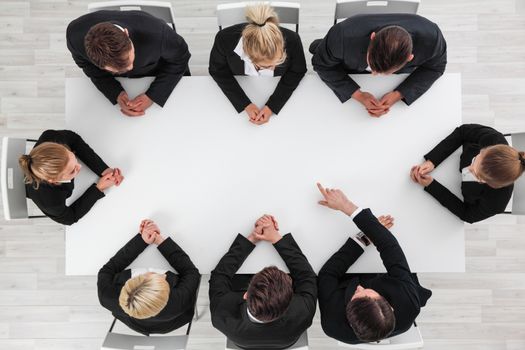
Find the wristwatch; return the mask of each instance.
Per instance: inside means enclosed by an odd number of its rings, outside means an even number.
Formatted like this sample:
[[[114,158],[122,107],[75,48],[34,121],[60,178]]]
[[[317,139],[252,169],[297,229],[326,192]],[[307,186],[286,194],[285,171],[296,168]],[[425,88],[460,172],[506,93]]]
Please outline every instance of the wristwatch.
[[[358,232],[355,237],[362,243],[366,246],[368,246],[372,243],[371,242],[369,239],[363,232]]]

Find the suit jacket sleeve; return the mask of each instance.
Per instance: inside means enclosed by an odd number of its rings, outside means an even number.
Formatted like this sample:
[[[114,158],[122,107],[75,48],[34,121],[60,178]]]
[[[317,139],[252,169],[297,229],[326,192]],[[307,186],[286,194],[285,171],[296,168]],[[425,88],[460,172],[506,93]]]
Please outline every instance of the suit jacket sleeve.
[[[98,290],[98,296],[101,303],[104,307],[108,308],[111,306],[104,301],[112,298],[107,294],[111,294],[114,277],[119,273],[126,269],[144,250],[147,246],[140,234],[137,234],[106,263],[99,271],[97,284]]]
[[[320,77],[334,92],[339,99],[343,103],[350,99],[353,93],[361,87],[349,76],[344,67],[344,58],[345,52],[343,31],[341,25],[334,25],[329,31],[325,38],[319,44],[315,53],[312,58],[312,63],[314,70],[318,73]]]
[[[146,93],[148,97],[160,106],[163,107],[171,93],[186,71],[188,67],[188,63],[191,56],[186,43],[183,38],[172,29],[167,24],[163,30],[163,34],[161,54],[161,63],[155,79],[150,86]]]
[[[286,264],[293,280],[294,289],[294,293],[300,295],[303,299],[307,308],[313,316],[316,308],[317,290],[316,275],[307,259],[304,255],[291,234],[285,234],[274,246]]]
[[[395,90],[399,91],[402,94],[404,102],[408,105],[412,103],[425,93],[440,76],[444,73],[447,62],[447,49],[446,42],[439,28],[435,26],[437,41],[431,57],[412,72]]]
[[[232,104],[238,113],[242,112],[251,102],[235,78],[229,66],[226,58],[228,53],[225,50],[223,46],[223,39],[221,35],[221,31],[219,31],[216,36],[210,55],[209,72],[212,77]]]
[[[221,299],[232,291],[232,279],[245,260],[255,247],[255,245],[242,235],[238,234],[235,240],[232,244],[229,250],[221,259],[216,267],[211,273],[209,284],[210,309],[212,314],[221,303]]]
[[[354,264],[364,251],[352,238],[349,238],[341,248],[334,254],[331,257],[324,265],[319,272],[319,300],[330,300],[332,295],[337,289],[341,280],[344,276],[352,264]]]
[[[388,229],[383,226],[372,213],[369,209],[364,209],[354,218],[354,222],[358,227],[372,242],[376,247],[380,254],[382,260],[387,272],[390,276],[411,281],[411,272],[405,256],[397,240]]]
[[[191,305],[196,296],[196,292],[199,286],[200,280],[200,275],[198,270],[183,249],[174,242],[171,238],[166,238],[163,243],[158,246],[158,249],[178,274],[178,282],[175,289],[176,291],[177,309],[182,309]]]
[[[298,34],[294,40],[288,40],[286,49],[287,54],[290,58],[290,66],[281,78],[274,92],[270,97],[266,104],[271,109],[273,113],[278,114],[299,84],[307,70],[305,57],[301,41]]]

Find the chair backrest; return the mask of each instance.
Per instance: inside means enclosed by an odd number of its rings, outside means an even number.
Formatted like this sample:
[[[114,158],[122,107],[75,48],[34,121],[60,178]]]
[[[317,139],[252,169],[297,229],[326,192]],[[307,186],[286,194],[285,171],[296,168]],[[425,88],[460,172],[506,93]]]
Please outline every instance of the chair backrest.
[[[246,22],[245,9],[247,5],[262,3],[260,2],[239,2],[237,3],[217,4],[217,17],[219,29]],[[291,2],[263,2],[273,7],[279,18],[279,22],[282,24],[294,24],[297,33],[299,29],[299,16],[300,4]]]
[[[286,349],[295,350],[308,350],[308,338],[307,331],[304,331],[301,335],[300,337],[295,344],[288,348]],[[241,348],[237,347],[230,339],[226,338],[226,345],[225,350],[241,350]]]
[[[334,24],[336,24],[338,20],[350,17],[359,14],[370,14],[393,13],[409,13],[416,14],[421,0],[383,0],[379,1],[355,0],[337,0],[336,4],[334,20]]]
[[[101,10],[129,11],[134,10],[143,11],[165,21],[171,28],[175,29],[173,10],[170,2],[152,1],[116,0],[118,1],[97,2],[88,4],[88,12],[93,12]]]
[[[131,335],[108,332],[101,348],[101,350],[137,350],[141,349],[154,350],[181,350],[186,349],[189,336],[188,335],[168,336],[152,336],[148,337],[144,336]]]
[[[18,163],[18,158],[26,152],[27,139],[17,138],[3,137],[2,144],[1,167],[1,182],[2,200],[5,220],[20,219],[24,219],[28,218],[28,209],[26,197],[26,192],[24,180],[24,175]]]
[[[377,350],[394,350],[417,349],[423,348],[424,344],[421,334],[418,327],[415,322],[410,329],[403,333],[399,335],[389,338],[383,340],[377,343],[348,344],[339,342],[339,346],[344,348],[355,349],[368,350],[372,349]]]
[[[512,203],[512,214],[521,215],[525,215],[525,173],[515,182],[514,187]],[[515,133],[511,134],[511,143],[513,147],[520,151],[525,151],[525,132],[523,133]]]

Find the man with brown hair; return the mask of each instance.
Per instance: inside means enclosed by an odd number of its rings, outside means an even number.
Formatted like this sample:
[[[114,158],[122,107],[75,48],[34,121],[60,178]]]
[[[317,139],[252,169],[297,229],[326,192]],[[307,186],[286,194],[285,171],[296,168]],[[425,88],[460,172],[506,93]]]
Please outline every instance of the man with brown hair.
[[[290,233],[280,236],[277,222],[273,216],[265,215],[258,220],[252,233],[246,238],[239,234],[228,251],[211,273],[209,295],[212,324],[238,346],[245,349],[259,349],[263,348],[284,349],[296,343],[300,336],[311,324],[316,308],[317,290],[315,273]],[[235,274],[259,241],[271,242],[290,270],[290,276],[274,266],[264,268],[252,277],[247,288],[240,283]]]
[[[325,264],[319,272],[319,301],[322,328],[327,335],[341,342],[352,344],[377,341],[403,333],[411,327],[423,306],[431,296],[432,292],[420,286],[417,276],[411,273],[407,260],[398,242],[389,230],[393,225],[393,218],[389,216],[375,217],[369,209],[360,209],[346,197],[342,191],[337,189],[325,189],[318,183],[319,189],[324,198],[318,204],[343,212],[350,217],[361,231],[353,237],[349,238],[346,242]],[[351,265],[355,263],[370,243],[376,246],[387,272],[386,274],[346,274]]]
[[[371,14],[353,16],[333,26],[322,40],[315,40],[310,47],[313,68],[343,103],[352,98],[363,104],[371,116],[379,117],[387,113],[394,104],[401,100],[410,105],[428,90],[435,81],[444,73],[447,61],[446,42],[438,26],[434,23],[420,16],[412,14]],[[408,77],[396,88],[379,99],[367,92],[361,90],[359,85],[347,74],[359,74],[367,73],[388,75],[394,73],[411,73]]]
[[[99,90],[114,104],[118,104],[122,113],[128,116],[140,116],[145,114],[145,110],[155,103],[162,107],[183,75],[189,75],[188,63],[190,56],[187,45],[182,37],[175,32],[166,22],[142,11],[97,11],[80,17],[70,23],[66,33],[67,45],[75,62],[92,81]],[[156,77],[147,90],[133,99],[129,98],[126,92],[115,78],[116,76],[134,78],[148,76]]]

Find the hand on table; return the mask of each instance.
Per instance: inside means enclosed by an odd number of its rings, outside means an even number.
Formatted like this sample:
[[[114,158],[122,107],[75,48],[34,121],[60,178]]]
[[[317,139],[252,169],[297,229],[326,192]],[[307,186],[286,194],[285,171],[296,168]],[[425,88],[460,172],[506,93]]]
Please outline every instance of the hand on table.
[[[250,103],[249,105],[244,108],[246,109],[244,109],[248,116],[251,122],[257,119],[257,117],[260,112],[259,108],[253,103]]]
[[[279,241],[282,237],[279,232],[278,224],[275,218],[271,215],[265,214],[260,218],[256,221],[254,230],[252,232],[248,237],[251,242],[255,244],[262,240],[270,242],[273,244]]]
[[[378,220],[385,228],[390,229],[394,224],[394,219],[392,216],[388,215],[384,216],[384,215],[377,217]]]
[[[402,99],[402,96],[400,92],[396,91],[392,91],[384,95],[379,102],[382,107],[388,112],[393,105]]]
[[[335,210],[339,210],[346,214],[350,216],[358,208],[355,204],[349,200],[341,190],[337,189],[331,189],[325,188],[319,183],[317,183],[318,188],[325,199],[318,202],[321,205],[328,207]]]
[[[264,106],[258,113],[255,118],[255,119],[250,118],[250,122],[257,125],[261,125],[267,123],[272,115],[274,114],[268,106]]]
[[[116,185],[116,177],[115,177],[113,172],[109,172],[104,175],[101,176],[97,183],[96,187],[102,192],[103,192],[107,189],[115,185]]]
[[[119,186],[122,181],[123,181],[124,177],[121,173],[121,170],[118,168],[108,168],[102,173],[102,177],[111,173],[114,176],[115,180],[115,186]]]
[[[427,173],[425,176],[425,174],[421,174],[421,170],[420,166],[414,166],[411,168],[410,175],[411,179],[422,186],[425,187],[429,186],[432,182],[433,181],[433,177]]]
[[[389,111],[389,108],[384,106],[371,94],[367,92],[363,92],[359,89],[352,94],[352,98],[353,98],[362,104],[366,109],[370,116],[379,117],[385,114]]]
[[[153,244],[159,245],[165,240],[161,233],[160,230],[153,220],[145,219],[140,222],[139,231],[144,241],[148,244]]]

